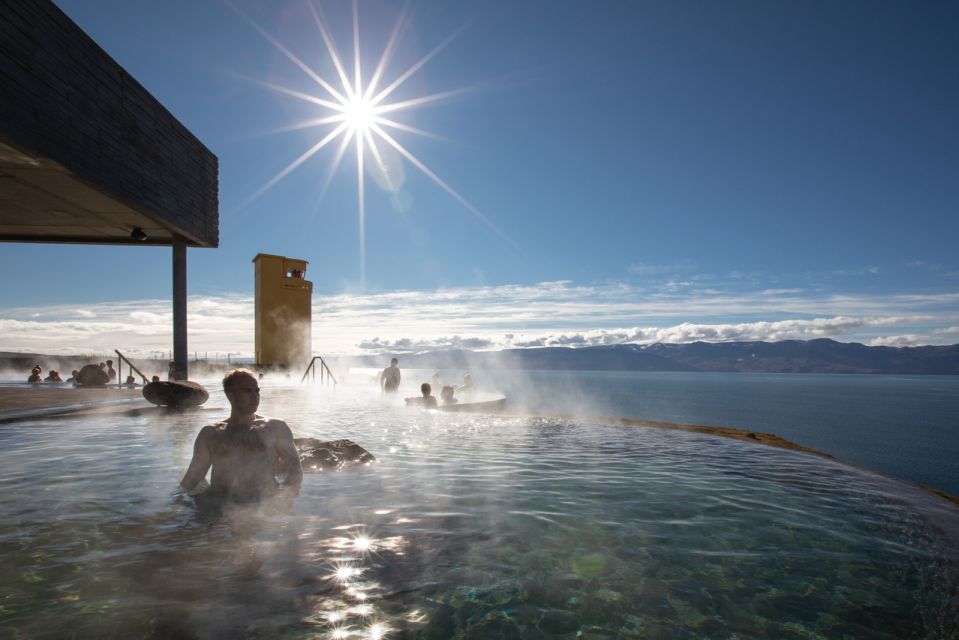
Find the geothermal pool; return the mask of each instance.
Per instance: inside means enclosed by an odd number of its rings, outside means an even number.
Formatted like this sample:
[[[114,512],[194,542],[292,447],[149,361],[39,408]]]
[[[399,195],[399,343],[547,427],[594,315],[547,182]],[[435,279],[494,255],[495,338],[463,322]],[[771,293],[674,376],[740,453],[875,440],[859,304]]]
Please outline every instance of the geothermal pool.
[[[199,513],[189,498],[173,495],[200,427],[226,414],[227,402],[213,380],[207,409],[191,413],[145,412],[137,416],[90,416],[0,424],[0,562],[0,631],[4,637],[471,638],[837,638],[949,638],[959,627],[959,508],[908,484],[808,455],[699,434],[565,421],[406,410],[399,399],[382,399],[369,385],[341,385],[337,392],[266,382],[260,412],[285,418],[298,436],[353,439],[376,455],[378,463],[353,470],[305,476],[301,494],[291,505],[273,504],[216,515]]]

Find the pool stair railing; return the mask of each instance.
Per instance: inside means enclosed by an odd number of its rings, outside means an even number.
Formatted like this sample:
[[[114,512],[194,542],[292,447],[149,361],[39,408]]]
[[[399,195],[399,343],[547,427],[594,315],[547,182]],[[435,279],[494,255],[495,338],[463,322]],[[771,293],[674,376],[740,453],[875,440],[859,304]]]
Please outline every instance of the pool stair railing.
[[[331,382],[335,390],[337,382],[332,372],[321,356],[314,356],[307,367],[300,381],[302,384],[309,375],[314,383],[316,379],[316,371],[319,367],[320,382],[329,385]],[[319,361],[319,366],[316,365],[317,361]]]
[[[134,371],[142,378],[142,384],[146,385],[150,380],[124,355],[120,351],[115,349],[118,359],[117,366],[117,384],[118,388],[125,386],[123,382],[125,380],[122,374],[124,361],[129,366],[129,375],[132,375]]]

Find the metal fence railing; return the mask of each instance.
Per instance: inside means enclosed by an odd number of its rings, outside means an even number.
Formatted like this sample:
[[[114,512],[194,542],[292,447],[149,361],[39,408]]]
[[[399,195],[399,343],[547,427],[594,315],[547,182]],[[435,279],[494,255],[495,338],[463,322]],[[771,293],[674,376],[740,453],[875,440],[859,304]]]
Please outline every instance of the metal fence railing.
[[[329,385],[331,381],[335,389],[337,382],[331,371],[321,356],[314,356],[307,367],[300,381],[302,383],[312,374],[312,381],[315,382],[316,378],[316,371],[319,367],[320,380],[321,384],[325,384]],[[316,364],[318,360],[320,364],[318,368]]]

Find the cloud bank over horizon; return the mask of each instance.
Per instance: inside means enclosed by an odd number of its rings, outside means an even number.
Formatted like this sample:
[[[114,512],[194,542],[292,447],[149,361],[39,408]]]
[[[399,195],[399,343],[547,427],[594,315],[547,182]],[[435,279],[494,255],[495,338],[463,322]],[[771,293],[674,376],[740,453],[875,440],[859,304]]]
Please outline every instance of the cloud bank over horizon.
[[[384,353],[413,353],[447,349],[490,350],[555,346],[576,347],[623,344],[755,341],[826,338],[871,345],[906,346],[959,343],[959,293],[878,295],[825,293],[798,289],[758,289],[752,292],[705,289],[698,291],[648,288],[622,283],[576,285],[565,280],[532,284],[313,296],[313,351],[324,356],[370,355]],[[172,343],[172,313],[170,300],[149,299],[118,302],[0,309],[0,350],[45,353],[110,353],[114,348],[136,357],[164,357]],[[247,293],[189,297],[189,350],[206,357],[252,356],[254,333],[254,298]]]

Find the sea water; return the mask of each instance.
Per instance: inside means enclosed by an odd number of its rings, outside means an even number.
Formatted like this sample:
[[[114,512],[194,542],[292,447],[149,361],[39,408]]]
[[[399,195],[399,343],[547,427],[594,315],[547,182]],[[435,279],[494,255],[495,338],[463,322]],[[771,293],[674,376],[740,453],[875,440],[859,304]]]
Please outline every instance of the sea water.
[[[226,399],[214,386],[206,409],[181,414],[155,409],[127,415],[40,419],[0,426],[0,594],[0,634],[5,637],[398,638],[952,638],[959,627],[959,512],[953,504],[911,485],[819,457],[706,435],[570,420],[461,414],[406,409],[398,398],[380,396],[369,384],[342,385],[335,391],[264,381],[262,412],[285,417],[298,436],[353,439],[376,455],[376,463],[347,471],[307,475],[296,500],[209,514],[175,491],[201,426],[226,413]]]
[[[838,374],[770,374],[682,372],[564,372],[556,371],[516,372],[496,371],[474,374],[475,379],[498,386],[532,412],[544,412],[621,417],[679,423],[731,427],[774,434],[842,460],[959,496],[959,376],[921,376]],[[456,372],[443,372],[445,377],[453,378]]]

